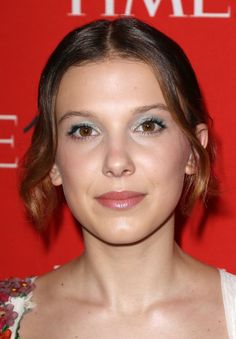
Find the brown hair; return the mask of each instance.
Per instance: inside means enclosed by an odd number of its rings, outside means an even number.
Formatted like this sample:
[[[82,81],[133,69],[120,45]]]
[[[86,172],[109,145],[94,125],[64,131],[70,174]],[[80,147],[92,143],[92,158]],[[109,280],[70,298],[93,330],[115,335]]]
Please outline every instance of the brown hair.
[[[151,66],[155,71],[168,107],[174,118],[187,137],[192,148],[196,166],[196,174],[186,176],[182,199],[182,211],[188,211],[199,197],[205,197],[207,192],[211,175],[211,162],[213,155],[213,149],[211,140],[205,150],[195,135],[195,128],[200,122],[209,125],[209,116],[206,110],[200,88],[194,72],[190,63],[184,52],[178,44],[161,32],[138,19],[124,17],[112,21],[108,20],[99,20],[78,28],[69,33],[59,44],[50,57],[42,73],[39,85],[38,102],[38,116],[30,147],[23,160],[20,193],[31,216],[37,224],[42,224],[52,213],[57,204],[57,193],[49,178],[49,174],[54,162],[57,148],[57,131],[54,111],[57,92],[63,75],[72,65],[79,65],[116,56],[143,61]]]

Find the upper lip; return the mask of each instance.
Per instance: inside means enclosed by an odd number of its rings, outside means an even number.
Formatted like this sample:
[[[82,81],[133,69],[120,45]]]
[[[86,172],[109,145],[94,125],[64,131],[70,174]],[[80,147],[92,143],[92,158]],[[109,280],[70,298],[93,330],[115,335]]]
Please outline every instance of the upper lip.
[[[115,191],[110,191],[112,192],[107,192],[95,198],[99,199],[116,200],[123,200],[135,197],[142,195],[146,195],[144,193],[132,191],[119,191],[121,192]]]

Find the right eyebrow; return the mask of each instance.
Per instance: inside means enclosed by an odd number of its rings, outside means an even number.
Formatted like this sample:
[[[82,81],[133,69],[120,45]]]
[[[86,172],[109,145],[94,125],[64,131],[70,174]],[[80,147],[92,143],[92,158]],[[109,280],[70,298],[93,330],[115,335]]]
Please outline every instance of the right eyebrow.
[[[78,116],[82,117],[93,118],[95,117],[94,114],[89,111],[69,111],[62,115],[62,117],[58,120],[58,124],[59,124],[64,120],[70,117]]]

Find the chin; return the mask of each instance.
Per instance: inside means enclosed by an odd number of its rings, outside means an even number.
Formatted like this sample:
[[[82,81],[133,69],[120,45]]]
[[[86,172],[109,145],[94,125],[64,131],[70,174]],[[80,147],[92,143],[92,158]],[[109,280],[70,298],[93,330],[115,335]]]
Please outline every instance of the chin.
[[[108,232],[94,232],[84,227],[84,229],[89,235],[94,237],[104,243],[113,246],[130,246],[138,244],[143,242],[154,234],[157,230],[155,227],[155,229],[150,231],[151,232],[144,232],[143,228],[138,230],[139,229],[130,226],[125,228],[115,230],[115,228],[113,228]],[[86,234],[84,234],[85,243],[86,241]]]

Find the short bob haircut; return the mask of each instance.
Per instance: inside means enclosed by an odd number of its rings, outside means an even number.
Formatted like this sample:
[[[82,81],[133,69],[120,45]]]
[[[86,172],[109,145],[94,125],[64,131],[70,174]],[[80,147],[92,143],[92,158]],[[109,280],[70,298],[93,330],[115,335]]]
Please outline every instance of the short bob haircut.
[[[58,204],[57,189],[52,185],[49,175],[54,163],[57,147],[57,129],[55,113],[55,103],[60,82],[64,74],[70,67],[118,57],[144,62],[152,67],[162,91],[169,110],[175,120],[189,141],[193,152],[196,170],[194,175],[186,175],[180,204],[182,212],[189,212],[196,200],[200,198],[204,200],[209,189],[209,183],[211,183],[211,164],[213,157],[213,147],[210,139],[206,150],[201,144],[195,134],[196,126],[200,123],[204,123],[209,126],[210,119],[206,109],[199,85],[192,67],[187,57],[179,45],[160,31],[137,19],[128,17],[122,17],[115,20],[97,20],[76,29],[67,34],[51,55],[42,73],[39,85],[38,100],[38,116],[30,147],[23,160],[20,194],[24,201],[27,209],[35,223],[42,226],[52,215],[55,208]]]

